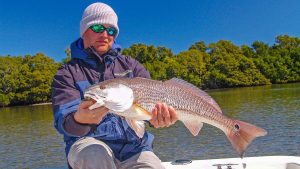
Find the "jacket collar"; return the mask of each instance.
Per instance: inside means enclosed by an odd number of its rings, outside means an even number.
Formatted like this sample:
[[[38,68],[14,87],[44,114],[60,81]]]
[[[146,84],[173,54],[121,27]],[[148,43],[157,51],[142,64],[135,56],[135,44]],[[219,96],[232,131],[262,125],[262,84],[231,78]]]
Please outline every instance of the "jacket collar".
[[[93,47],[92,47],[85,49],[84,50],[83,41],[81,37],[71,44],[71,56],[72,60],[74,58],[80,59],[95,67],[100,63],[110,64],[113,63],[116,58],[119,57],[121,50],[121,46],[115,43],[113,44],[112,49],[111,49],[106,53],[100,56]]]

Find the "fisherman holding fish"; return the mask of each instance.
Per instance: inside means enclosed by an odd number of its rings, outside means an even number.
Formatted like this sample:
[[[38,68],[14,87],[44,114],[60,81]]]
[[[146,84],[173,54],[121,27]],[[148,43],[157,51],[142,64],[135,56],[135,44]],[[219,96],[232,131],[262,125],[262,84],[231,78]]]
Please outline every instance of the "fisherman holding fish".
[[[94,169],[138,168],[159,169],[164,168],[159,159],[153,152],[152,147],[154,136],[148,132],[137,132],[132,128],[135,124],[116,114],[110,112],[107,107],[102,106],[91,109],[90,107],[95,104],[95,100],[91,100],[83,101],[85,92],[87,88],[94,84],[111,79],[118,78],[130,78],[137,77],[150,78],[149,72],[136,60],[128,56],[124,56],[120,54],[121,48],[114,42],[119,34],[118,17],[112,8],[106,4],[97,2],[90,5],[84,10],[80,24],[80,38],[71,44],[71,61],[60,68],[54,78],[52,85],[52,99],[54,115],[54,124],[59,133],[63,134],[66,145],[65,149],[69,166],[74,169],[81,169],[85,168]],[[148,120],[155,128],[168,127],[176,122],[178,118],[174,108],[163,103],[157,102],[151,112],[151,116]]]

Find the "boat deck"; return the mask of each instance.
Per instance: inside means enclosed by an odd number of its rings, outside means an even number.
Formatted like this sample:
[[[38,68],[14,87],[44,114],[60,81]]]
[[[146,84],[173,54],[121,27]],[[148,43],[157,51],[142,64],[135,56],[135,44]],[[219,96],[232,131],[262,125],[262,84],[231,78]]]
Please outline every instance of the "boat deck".
[[[203,160],[176,160],[172,162],[165,162],[163,163],[166,168],[167,169],[300,169],[300,157],[296,156],[262,156],[260,157],[246,157],[242,159],[240,158],[215,159]]]

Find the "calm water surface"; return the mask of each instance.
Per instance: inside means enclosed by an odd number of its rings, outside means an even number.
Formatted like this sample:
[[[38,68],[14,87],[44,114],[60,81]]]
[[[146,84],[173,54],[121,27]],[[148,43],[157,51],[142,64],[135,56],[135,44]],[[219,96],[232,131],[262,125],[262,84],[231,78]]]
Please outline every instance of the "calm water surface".
[[[227,116],[245,121],[262,127],[268,131],[268,135],[254,140],[244,156],[288,155],[300,156],[300,83],[295,84],[290,84],[256,87],[233,89],[217,90],[209,91],[209,94],[217,101],[224,112]],[[41,106],[28,106],[22,107],[0,108],[0,168],[66,168],[66,161],[64,151],[64,144],[62,136],[57,133],[53,126],[53,119],[51,105],[45,105]],[[224,134],[218,129],[209,125],[204,125],[200,133],[197,137],[193,137],[182,124],[183,123],[179,122],[170,128],[157,130],[150,128],[148,129],[155,135],[154,150],[157,155],[164,161],[170,161],[181,158],[197,159],[238,157]]]

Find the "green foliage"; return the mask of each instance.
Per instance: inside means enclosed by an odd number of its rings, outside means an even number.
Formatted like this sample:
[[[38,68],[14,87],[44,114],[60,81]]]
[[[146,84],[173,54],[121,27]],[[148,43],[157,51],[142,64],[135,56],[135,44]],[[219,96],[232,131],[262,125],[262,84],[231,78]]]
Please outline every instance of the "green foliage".
[[[71,50],[72,49],[69,48],[65,49],[65,54],[68,56],[62,60],[62,63],[66,64],[67,63],[71,60]]]
[[[207,45],[202,41],[194,43],[189,49],[178,54],[174,55],[171,50],[165,47],[156,47],[152,45],[148,46],[144,44],[134,44],[128,48],[123,50],[122,54],[131,56],[143,64],[150,73],[153,79],[160,80],[165,80],[177,77],[185,80],[199,87],[206,88],[214,88],[237,87],[263,85],[274,83],[300,82],[300,39],[296,37],[291,37],[287,35],[281,35],[276,37],[276,41],[274,45],[270,46],[264,42],[256,41],[250,46],[244,45],[240,47],[233,44],[232,42],[223,40]],[[33,56],[29,55],[22,57],[12,57],[10,56],[0,57],[0,106],[45,102],[50,101],[51,88],[50,87],[52,79],[58,68],[63,63],[67,63],[71,58],[71,52],[68,47],[65,51],[67,58],[63,59],[61,63],[57,63],[50,58],[41,53],[39,53]]]
[[[4,94],[0,94],[0,107],[2,107],[7,105],[11,102],[10,101],[9,97]]]
[[[189,50],[195,49],[201,51],[202,52],[206,52],[206,51],[208,48],[205,43],[204,41],[199,41],[201,42],[197,42],[190,47]]]
[[[246,57],[243,53],[243,50],[233,44],[229,41],[222,40],[216,43],[209,44],[210,54],[210,64],[208,70],[207,78],[205,84],[206,87],[211,88],[229,87],[248,86],[258,85],[271,84],[259,71],[251,59]]]
[[[4,106],[11,104],[13,105],[18,104],[25,104],[45,102],[50,101],[51,89],[51,85],[52,79],[56,72],[58,68],[59,64],[54,62],[54,60],[48,57],[41,53],[37,53],[35,56],[27,55],[24,57],[9,57],[11,56],[4,57],[0,57],[0,79],[1,77],[0,86],[0,105]]]
[[[254,42],[252,46],[255,52],[253,56],[254,63],[259,69],[261,73],[273,83],[300,82],[300,39],[295,37],[290,37],[286,35],[282,35],[277,37],[276,38],[276,43],[270,47],[262,42],[257,42],[259,41]]]
[[[195,85],[200,87],[203,83],[205,75],[207,72],[206,63],[204,58],[208,58],[208,54],[207,54],[196,49],[190,49],[190,50],[183,52],[172,58],[171,57],[172,60],[169,59],[168,73],[168,78],[177,77],[181,78],[194,84]]]
[[[162,61],[167,57],[171,57],[173,54],[170,49],[168,49],[164,47],[154,47],[153,45],[149,46],[142,44],[133,44],[131,47],[123,50],[122,54],[130,56],[134,58],[143,64],[147,62],[151,62],[158,61],[156,60]]]
[[[196,85],[203,88],[213,88],[236,87],[263,85],[274,83],[300,82],[300,39],[295,37],[290,37],[285,35],[276,37],[276,43],[271,47],[267,44],[256,40],[251,47],[244,45],[240,47],[236,46],[232,42],[223,40],[207,45],[202,41],[197,42],[191,46],[188,50],[182,52],[174,56],[169,48],[149,46],[142,44],[135,44],[128,48],[123,50],[123,54],[132,56],[142,63],[149,71],[153,79],[164,80],[174,77],[179,77]]]
[[[141,63],[144,64],[145,68],[150,72],[152,78],[158,80],[163,80],[168,78],[166,72],[167,66],[168,66],[165,60],[173,56],[173,54],[171,50],[164,47],[154,47],[153,45],[149,46],[142,44],[135,44],[128,48],[123,50],[122,54],[130,56],[136,59]]]

